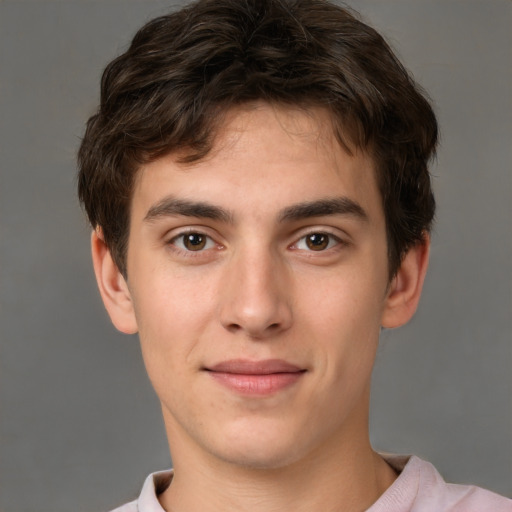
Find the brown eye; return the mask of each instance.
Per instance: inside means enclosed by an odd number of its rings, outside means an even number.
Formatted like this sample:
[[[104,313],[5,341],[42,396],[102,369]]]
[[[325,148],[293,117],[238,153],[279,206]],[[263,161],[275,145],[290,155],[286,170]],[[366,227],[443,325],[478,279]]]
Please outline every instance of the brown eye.
[[[313,233],[305,237],[305,241],[307,246],[310,250],[317,251],[321,251],[325,249],[329,246],[330,239],[329,235],[322,233]]]
[[[211,237],[201,232],[191,231],[188,231],[178,234],[168,242],[170,246],[178,251],[178,254],[185,255],[188,253],[197,252],[206,252],[215,249],[221,250],[222,246],[218,245]]]
[[[197,233],[189,233],[182,236],[183,245],[187,250],[192,251],[199,251],[203,249],[206,245],[207,237],[201,234]]]

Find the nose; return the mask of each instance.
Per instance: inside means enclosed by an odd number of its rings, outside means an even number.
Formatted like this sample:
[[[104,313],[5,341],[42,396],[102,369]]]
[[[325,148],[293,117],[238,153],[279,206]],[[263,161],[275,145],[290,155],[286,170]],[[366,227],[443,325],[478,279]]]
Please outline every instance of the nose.
[[[287,270],[283,262],[269,250],[254,251],[247,250],[233,257],[226,271],[221,305],[220,318],[223,327],[233,333],[242,333],[253,339],[267,339],[289,329],[292,324],[291,288],[287,278]]]

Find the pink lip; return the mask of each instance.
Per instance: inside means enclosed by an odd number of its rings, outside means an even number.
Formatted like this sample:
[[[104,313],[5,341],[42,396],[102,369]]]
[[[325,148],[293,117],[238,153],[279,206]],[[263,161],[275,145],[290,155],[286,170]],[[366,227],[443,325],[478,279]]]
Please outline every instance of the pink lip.
[[[282,360],[274,359],[255,361],[236,359],[238,360],[230,360],[219,363],[211,367],[205,368],[215,380],[228,388],[241,394],[262,396],[272,394],[294,384],[302,377],[306,370]]]

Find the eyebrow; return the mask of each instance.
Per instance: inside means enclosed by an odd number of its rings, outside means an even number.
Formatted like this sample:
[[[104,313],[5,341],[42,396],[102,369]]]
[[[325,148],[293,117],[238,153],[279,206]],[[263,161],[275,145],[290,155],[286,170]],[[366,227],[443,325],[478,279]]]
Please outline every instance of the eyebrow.
[[[152,221],[162,217],[173,216],[181,216],[203,218],[222,221],[222,222],[233,223],[233,217],[232,213],[225,209],[205,202],[185,200],[171,197],[167,197],[149,209],[144,219],[146,221]]]
[[[356,217],[367,222],[368,216],[364,209],[356,202],[346,197],[330,198],[300,203],[290,206],[281,211],[279,218],[280,222],[300,220],[315,217],[334,215],[347,215]],[[204,202],[167,197],[150,208],[143,220],[150,222],[159,218],[170,216],[181,216],[211,219],[233,224],[233,214],[224,208]]]
[[[294,221],[314,217],[318,217],[332,215],[347,215],[352,216],[368,222],[368,216],[364,209],[356,202],[346,197],[339,197],[337,198],[329,198],[296,204],[284,209],[280,216],[280,221]]]

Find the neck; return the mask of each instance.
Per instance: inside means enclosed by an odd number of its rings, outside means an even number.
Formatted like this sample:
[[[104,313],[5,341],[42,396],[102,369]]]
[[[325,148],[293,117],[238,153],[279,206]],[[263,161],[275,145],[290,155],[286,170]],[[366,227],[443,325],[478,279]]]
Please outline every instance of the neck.
[[[288,510],[299,512],[309,512],[321,510],[325,512],[349,512],[367,510],[392,483],[397,476],[381,457],[372,450],[367,433],[367,425],[353,425],[355,430],[344,436],[338,436],[299,460],[283,467],[268,469],[258,469],[243,467],[208,457],[193,457],[189,449],[173,451],[175,474],[172,483],[159,498],[164,510],[171,512],[261,512],[274,512]]]
[[[175,475],[172,485],[159,497],[164,510],[170,512],[216,512],[220,510],[228,512],[281,512],[285,510],[293,510],[297,512],[309,512],[321,510],[327,512],[353,512],[368,509],[392,483],[396,477],[394,471],[373,451],[360,457],[355,464],[348,461],[338,462],[337,467],[323,466],[319,469],[290,467],[271,470],[260,470],[240,469],[214,474],[206,470],[200,471],[185,471],[175,470]]]

